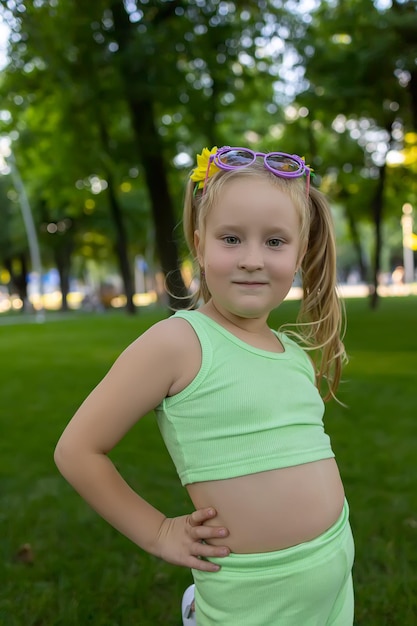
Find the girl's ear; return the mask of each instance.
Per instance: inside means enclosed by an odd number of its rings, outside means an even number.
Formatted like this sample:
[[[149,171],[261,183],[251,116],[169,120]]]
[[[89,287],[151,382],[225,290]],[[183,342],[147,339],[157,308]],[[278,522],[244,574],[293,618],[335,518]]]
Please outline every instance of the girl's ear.
[[[194,231],[194,245],[196,253],[196,257],[200,266],[203,267],[203,255],[201,241],[200,234],[199,230],[195,230],[197,231]]]

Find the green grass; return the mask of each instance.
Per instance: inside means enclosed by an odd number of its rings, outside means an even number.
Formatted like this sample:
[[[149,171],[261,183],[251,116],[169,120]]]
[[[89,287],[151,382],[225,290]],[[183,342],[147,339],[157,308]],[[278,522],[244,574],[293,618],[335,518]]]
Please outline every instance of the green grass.
[[[97,316],[74,315],[42,324],[2,325],[0,320],[1,354],[0,453],[0,625],[9,626],[128,626],[181,625],[179,606],[183,589],[192,581],[188,570],[172,567],[138,550],[91,511],[58,474],[52,459],[54,445],[71,415],[125,346],[163,314],[147,313],[132,319],[116,313]],[[365,299],[348,301],[348,330],[345,343],[350,356],[340,394],[348,409],[331,402],[327,409],[326,425],[332,440],[350,504],[357,554],[354,572],[356,592],[356,626],[411,626],[417,623],[417,465],[416,460],[417,298],[382,300],[378,311],[371,312]],[[170,516],[191,510],[188,497],[179,484],[171,462],[160,439],[153,417],[148,416],[137,425],[111,455],[130,484]],[[30,542],[34,553],[33,565],[15,559],[20,546]],[[284,303],[273,319],[277,325],[286,315],[294,316],[296,303]]]

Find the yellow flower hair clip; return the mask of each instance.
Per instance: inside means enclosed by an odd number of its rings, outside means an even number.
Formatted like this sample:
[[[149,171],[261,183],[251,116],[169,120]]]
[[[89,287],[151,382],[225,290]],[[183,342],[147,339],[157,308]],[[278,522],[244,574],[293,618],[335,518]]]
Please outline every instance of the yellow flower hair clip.
[[[210,164],[210,157],[216,154],[219,149],[215,146],[210,151],[207,147],[202,150],[202,153],[197,155],[197,167],[191,172],[190,178],[193,182],[197,182],[199,183],[196,188],[200,189],[204,188],[205,181],[216,173],[221,170],[212,162]]]

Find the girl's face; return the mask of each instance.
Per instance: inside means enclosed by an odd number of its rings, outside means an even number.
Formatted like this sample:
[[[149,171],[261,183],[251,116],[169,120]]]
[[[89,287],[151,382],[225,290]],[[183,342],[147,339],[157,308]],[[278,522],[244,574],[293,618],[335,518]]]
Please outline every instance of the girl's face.
[[[215,204],[208,212],[203,241],[198,230],[194,233],[198,260],[205,273],[206,281],[214,303],[219,312],[243,318],[267,318],[271,310],[280,305],[290,289],[301,260],[300,247],[300,225],[297,210],[290,196],[263,178],[252,177],[235,179],[225,184]]]

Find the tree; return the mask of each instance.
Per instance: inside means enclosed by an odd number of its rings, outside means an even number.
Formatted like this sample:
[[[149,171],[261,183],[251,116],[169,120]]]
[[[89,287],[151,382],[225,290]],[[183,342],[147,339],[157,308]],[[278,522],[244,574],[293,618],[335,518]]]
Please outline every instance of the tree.
[[[324,165],[336,183],[336,190],[349,209],[349,219],[352,224],[363,216],[365,200],[367,214],[373,218],[375,235],[371,301],[373,307],[377,301],[377,285],[381,259],[383,217],[389,195],[387,188],[389,181],[386,168],[386,155],[401,144],[407,128],[412,128],[416,118],[415,80],[416,76],[414,60],[417,54],[417,16],[413,2],[393,2],[392,9],[382,10],[371,0],[350,0],[341,2],[322,2],[313,13],[311,23],[293,38],[308,84],[297,97],[297,102],[314,112],[315,120],[338,133],[344,143],[356,142],[362,156],[351,162],[343,151],[336,154],[332,150],[326,155]],[[359,172],[362,181],[358,190],[355,172]],[[347,181],[344,173],[351,177],[351,182]]]
[[[35,103],[42,108],[45,95],[51,96],[57,84],[62,92],[60,131],[71,128],[78,144],[83,144],[82,126],[96,155],[103,134],[91,132],[100,118],[109,139],[108,150],[102,150],[106,163],[114,163],[114,143],[119,141],[120,130],[112,115],[116,111],[129,114],[134,135],[133,142],[148,191],[158,252],[170,289],[186,293],[178,268],[180,261],[174,234],[178,218],[175,200],[182,196],[168,166],[179,153],[193,153],[208,141],[212,144],[229,141],[231,136],[242,137],[248,129],[248,116],[257,117],[259,132],[264,133],[272,116],[277,110],[272,101],[277,62],[282,55],[282,48],[269,45],[273,41],[278,42],[285,15],[273,0],[220,3],[216,0],[206,2],[154,1],[125,3],[120,0],[99,0],[94,3],[69,2],[56,4],[45,0],[32,5],[19,1],[12,3],[2,0],[0,4],[4,8],[13,31],[11,58],[8,74],[13,75],[15,88],[24,84],[25,105],[30,107]],[[81,157],[83,165],[88,161],[83,150]],[[66,146],[69,161],[74,152]]]

